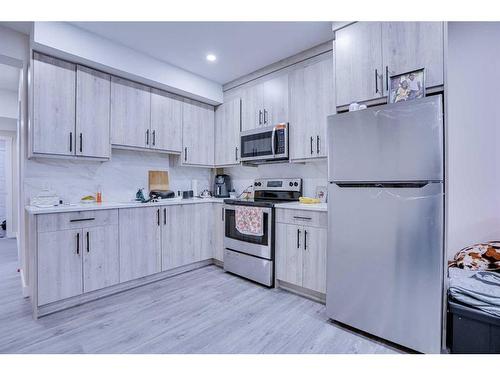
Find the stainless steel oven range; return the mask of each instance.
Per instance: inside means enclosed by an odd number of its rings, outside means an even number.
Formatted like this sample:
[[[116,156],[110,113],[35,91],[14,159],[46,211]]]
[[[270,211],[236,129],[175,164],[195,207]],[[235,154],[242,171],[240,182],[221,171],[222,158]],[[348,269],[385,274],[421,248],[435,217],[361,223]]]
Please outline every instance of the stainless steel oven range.
[[[297,201],[302,193],[302,181],[299,177],[291,179],[258,179],[253,182],[254,196],[253,200],[243,199],[225,199],[224,258],[224,266],[225,270],[270,287],[274,286],[274,251],[275,229],[274,206],[278,203]],[[242,233],[236,227],[236,210],[237,206],[250,206],[263,208],[263,236],[258,236]]]

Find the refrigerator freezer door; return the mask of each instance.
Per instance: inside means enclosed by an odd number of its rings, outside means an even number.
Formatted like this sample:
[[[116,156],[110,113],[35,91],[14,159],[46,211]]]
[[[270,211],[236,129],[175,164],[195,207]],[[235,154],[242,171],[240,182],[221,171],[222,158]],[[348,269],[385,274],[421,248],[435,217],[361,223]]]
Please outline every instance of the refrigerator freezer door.
[[[328,117],[329,167],[329,181],[389,181],[430,180],[441,181],[443,177],[443,123],[441,94],[408,102],[391,104],[358,111],[338,114]]]
[[[420,188],[341,187],[330,182],[329,187],[329,222],[327,264],[327,313],[329,317],[353,327],[418,351],[428,353],[439,353],[441,348],[442,301],[443,281],[443,183],[430,183]]]

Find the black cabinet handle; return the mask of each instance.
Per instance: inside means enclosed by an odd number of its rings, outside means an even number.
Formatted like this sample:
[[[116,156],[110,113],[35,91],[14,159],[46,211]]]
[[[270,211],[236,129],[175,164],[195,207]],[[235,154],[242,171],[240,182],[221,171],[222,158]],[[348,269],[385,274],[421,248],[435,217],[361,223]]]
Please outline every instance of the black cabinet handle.
[[[310,217],[297,216],[293,216],[294,219],[305,220],[312,220],[312,218]]]
[[[70,222],[77,222],[88,221],[92,221],[96,219],[94,218],[84,218],[80,219],[71,219]]]
[[[77,233],[76,238],[76,254],[79,255],[80,249],[80,233]]]
[[[379,70],[375,69],[375,93],[378,93],[379,89],[378,88],[378,71]]]
[[[154,129],[152,133],[153,140],[152,143],[154,147],[155,145],[155,133],[156,133]]]
[[[187,147],[185,147],[184,150],[184,160],[187,161]]]
[[[146,145],[149,145],[149,129],[147,129],[146,132]]]
[[[387,65],[386,67],[386,92],[388,95],[389,91],[389,70]]]
[[[224,207],[222,207],[221,210],[221,220],[224,221]]]
[[[90,250],[90,248],[89,233],[90,232],[86,232],[86,248],[88,254]]]
[[[268,112],[265,108],[264,111],[264,124],[268,123],[267,122],[267,116]]]
[[[80,153],[84,151],[82,151],[83,149],[83,136],[81,132],[79,135],[79,140],[80,144],[79,149]]]
[[[317,136],[316,142],[317,150],[317,154],[321,153],[320,152],[320,138],[318,134]]]
[[[259,110],[259,125],[262,125],[262,110]]]
[[[157,209],[157,225],[160,226],[160,209]]]
[[[310,140],[310,153],[313,154],[313,138],[311,135]]]
[[[69,135],[69,149],[71,153],[72,151],[72,146],[73,142],[72,137],[72,132],[70,132]]]
[[[297,248],[300,248],[300,236],[301,232],[300,229],[297,229]]]
[[[235,147],[235,161],[238,161],[238,147]]]
[[[304,250],[307,250],[307,230],[305,230],[304,233]]]
[[[163,212],[164,210],[164,225],[166,225],[166,208],[164,208]]]

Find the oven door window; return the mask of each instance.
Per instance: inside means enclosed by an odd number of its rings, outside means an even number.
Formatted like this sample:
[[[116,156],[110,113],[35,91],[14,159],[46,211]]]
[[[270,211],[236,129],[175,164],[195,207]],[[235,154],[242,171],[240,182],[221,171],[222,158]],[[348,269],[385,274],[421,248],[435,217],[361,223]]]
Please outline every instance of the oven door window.
[[[268,213],[264,213],[263,221],[264,227],[264,232],[263,236],[258,236],[246,235],[241,233],[236,229],[235,210],[225,209],[225,235],[226,237],[245,242],[261,245],[268,246],[269,237],[268,228]]]
[[[241,138],[241,151],[242,149],[241,157],[245,158],[250,157],[265,156],[269,156],[273,154],[272,135],[272,131],[268,131],[261,133],[243,136]]]

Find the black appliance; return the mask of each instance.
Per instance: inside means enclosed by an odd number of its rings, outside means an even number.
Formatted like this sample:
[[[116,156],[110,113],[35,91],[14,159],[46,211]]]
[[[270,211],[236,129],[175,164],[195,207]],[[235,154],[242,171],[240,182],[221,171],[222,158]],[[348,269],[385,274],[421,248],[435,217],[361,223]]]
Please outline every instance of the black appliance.
[[[231,187],[231,180],[229,175],[224,174],[220,174],[215,176],[214,187],[214,197],[219,198],[226,198],[230,196],[229,191],[230,193]]]

